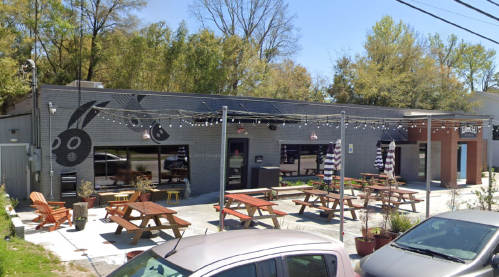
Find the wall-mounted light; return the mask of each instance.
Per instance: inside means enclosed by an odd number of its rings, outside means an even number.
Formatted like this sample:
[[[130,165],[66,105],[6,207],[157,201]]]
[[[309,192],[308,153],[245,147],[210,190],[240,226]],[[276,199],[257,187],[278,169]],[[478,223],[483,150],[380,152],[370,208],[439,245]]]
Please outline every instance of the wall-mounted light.
[[[12,134],[11,140],[10,138],[10,141],[15,143],[16,141],[17,143],[18,139],[16,135],[16,134],[20,131],[16,129],[12,129],[8,131]]]
[[[145,140],[150,139],[150,136],[147,131],[148,130],[144,130],[142,138]]]
[[[238,133],[243,132],[247,133],[247,132],[242,123],[239,123],[238,130],[237,128]]]
[[[55,105],[54,106],[52,102],[50,102],[48,103],[49,111],[51,114],[52,114],[56,113],[57,109]]]
[[[317,136],[313,131],[310,138],[312,140],[316,140],[319,138]]]

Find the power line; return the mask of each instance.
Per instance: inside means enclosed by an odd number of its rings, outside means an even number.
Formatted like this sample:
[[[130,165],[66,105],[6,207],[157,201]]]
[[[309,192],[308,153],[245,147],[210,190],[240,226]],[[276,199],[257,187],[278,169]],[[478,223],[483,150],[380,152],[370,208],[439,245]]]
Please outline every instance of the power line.
[[[490,22],[485,21],[475,18],[471,17],[458,13],[441,8],[428,4],[414,0],[408,0],[410,1],[418,3],[424,5],[450,13],[454,14],[471,19],[484,23],[496,26],[499,26],[499,24],[495,24]]]
[[[485,15],[498,21],[499,21],[499,18],[496,17],[477,8],[459,0],[454,0],[454,1],[459,3],[467,7],[476,11]]]
[[[485,0],[497,6],[499,6],[499,4],[496,3],[490,0]]]
[[[480,37],[490,41],[496,44],[499,44],[499,42],[479,34],[475,32],[456,24],[437,16],[431,13],[419,8],[400,0],[394,0],[396,1],[403,4],[408,6],[414,9],[418,10],[422,12],[438,19],[454,26],[476,35]]]

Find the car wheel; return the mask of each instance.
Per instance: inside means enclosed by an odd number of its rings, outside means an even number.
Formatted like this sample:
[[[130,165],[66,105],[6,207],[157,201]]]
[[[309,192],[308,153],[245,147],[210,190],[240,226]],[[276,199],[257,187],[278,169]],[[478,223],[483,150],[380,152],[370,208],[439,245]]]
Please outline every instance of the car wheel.
[[[294,164],[295,160],[295,157],[293,156],[289,156],[287,160],[288,163],[290,164]]]

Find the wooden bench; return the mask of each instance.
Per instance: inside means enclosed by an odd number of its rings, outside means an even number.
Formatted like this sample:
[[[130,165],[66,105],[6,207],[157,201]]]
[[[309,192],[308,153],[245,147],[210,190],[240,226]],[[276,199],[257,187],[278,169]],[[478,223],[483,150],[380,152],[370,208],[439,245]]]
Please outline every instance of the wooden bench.
[[[191,223],[177,217],[178,216],[172,215],[175,220],[175,221],[179,226],[180,227],[187,227],[193,224],[191,224]],[[167,218],[167,215],[162,215],[162,217]]]
[[[225,213],[233,215],[239,218],[243,221],[250,220],[253,218],[249,216],[238,212],[228,208],[225,208],[223,209],[224,213]],[[215,205],[214,208],[217,210],[215,211],[220,211],[220,207],[219,205]]]
[[[306,190],[313,189],[313,186],[303,185],[299,185],[301,186],[295,186],[277,187],[272,187],[270,188],[276,192],[275,199],[276,200],[278,200],[278,195],[280,191],[298,190]]]
[[[277,217],[279,217],[283,216],[288,215],[287,213],[274,209],[273,210]],[[268,208],[264,206],[259,208],[262,210],[267,211],[268,211]]]
[[[248,195],[253,194],[261,194],[263,193],[271,202],[272,198],[272,189],[268,188],[258,188],[256,189],[249,189],[233,190],[229,190],[224,193],[229,194],[244,194]]]
[[[136,191],[130,190],[126,190],[128,191],[124,191],[106,192],[102,192],[98,193],[99,198],[98,205],[99,207],[101,204],[101,198],[108,196],[114,196],[118,194],[129,194],[129,195],[134,193]]]
[[[414,198],[413,200],[412,198],[413,201],[418,202],[422,202],[425,200],[423,199]],[[404,195],[404,196],[401,197],[406,200],[411,200],[409,197]]]
[[[127,232],[134,232],[140,229],[139,228],[137,225],[136,225],[119,216],[112,216],[108,218],[112,221],[115,222],[124,228],[127,229]]]
[[[185,186],[176,188],[175,187],[169,188],[155,188],[150,190],[152,193],[151,197],[151,201],[154,202],[153,198],[154,199],[157,198],[156,195],[158,193],[172,191],[180,191],[180,195],[183,200],[184,198],[184,193],[183,193],[185,190]]]
[[[379,201],[381,198],[378,196],[376,196],[372,195],[371,198],[372,199],[376,201]],[[364,194],[360,194],[356,195],[358,196],[362,199],[366,199],[366,195]]]
[[[293,200],[291,201],[295,203],[295,205],[303,205],[311,207],[314,206],[318,206],[312,203],[308,202],[307,202],[300,200]]]

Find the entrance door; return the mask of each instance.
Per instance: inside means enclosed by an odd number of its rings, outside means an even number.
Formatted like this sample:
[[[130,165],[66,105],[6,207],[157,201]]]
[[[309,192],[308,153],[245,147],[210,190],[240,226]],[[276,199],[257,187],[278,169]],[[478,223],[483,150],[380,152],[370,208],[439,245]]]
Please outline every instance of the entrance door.
[[[426,148],[427,144],[426,143],[422,143],[419,147],[419,160],[418,175],[418,179],[421,180],[426,180],[426,161],[427,163],[426,156]]]
[[[1,163],[0,165],[1,173],[5,178],[5,182],[7,191],[11,197],[19,199],[23,199],[27,198],[27,153],[26,146],[1,146],[0,152],[1,154]]]
[[[226,190],[243,189],[247,188],[248,157],[248,139],[240,138],[228,138],[227,156],[226,177]]]

